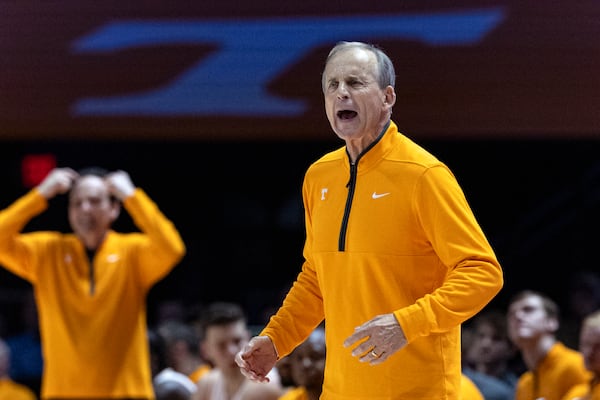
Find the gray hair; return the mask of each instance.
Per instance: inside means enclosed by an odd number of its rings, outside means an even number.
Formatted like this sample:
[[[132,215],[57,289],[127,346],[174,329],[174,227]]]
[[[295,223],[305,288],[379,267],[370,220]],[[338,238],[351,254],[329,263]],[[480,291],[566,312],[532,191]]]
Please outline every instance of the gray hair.
[[[378,71],[377,81],[380,88],[384,89],[388,86],[395,87],[395,79],[396,77],[394,65],[388,55],[380,48],[373,44],[354,41],[351,42],[347,41],[340,41],[331,49],[326,59],[325,65],[327,65],[332,58],[341,51],[349,49],[360,49],[371,52],[375,55],[377,63]],[[325,77],[323,74],[322,81],[322,86],[324,91],[325,85],[324,81]]]

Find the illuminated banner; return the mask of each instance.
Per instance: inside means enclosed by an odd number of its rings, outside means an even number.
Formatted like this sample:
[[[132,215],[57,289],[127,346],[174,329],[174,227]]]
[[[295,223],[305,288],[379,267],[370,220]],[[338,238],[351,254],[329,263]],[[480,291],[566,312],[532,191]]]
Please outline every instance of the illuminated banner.
[[[315,5],[313,13],[286,11],[273,16],[278,3],[265,1],[256,8],[265,14],[227,10],[227,5],[198,5],[191,11],[173,2],[168,10],[158,10],[144,2],[130,1],[125,5],[67,2],[60,9],[40,6],[38,2],[22,1],[2,6],[5,32],[0,39],[3,73],[0,77],[0,139],[60,137],[135,138],[285,139],[326,138],[331,135],[322,107],[320,76],[327,50],[339,40],[361,40],[378,44],[390,54],[397,68],[397,103],[393,116],[402,130],[416,137],[515,137],[596,136],[600,131],[600,23],[600,4],[596,1],[556,4],[496,2],[459,2],[450,7],[436,7],[433,2],[416,2],[410,7],[391,4],[372,12],[334,12]],[[359,2],[348,10],[362,7]]]
[[[122,96],[78,100],[73,111],[75,115],[95,116],[99,115],[190,116],[271,116],[294,117],[303,115],[307,109],[306,100],[296,100],[273,96],[268,90],[268,85],[284,71],[315,48],[356,36],[374,42],[387,39],[415,40],[432,46],[471,45],[477,43],[502,20],[502,13],[499,9],[436,14],[323,18],[267,19],[217,22],[207,21],[154,21],[150,22],[126,21],[107,24],[91,34],[75,42],[74,52],[101,53],[119,51],[130,48],[180,44],[216,44],[217,52],[205,58],[161,87],[141,93]]]

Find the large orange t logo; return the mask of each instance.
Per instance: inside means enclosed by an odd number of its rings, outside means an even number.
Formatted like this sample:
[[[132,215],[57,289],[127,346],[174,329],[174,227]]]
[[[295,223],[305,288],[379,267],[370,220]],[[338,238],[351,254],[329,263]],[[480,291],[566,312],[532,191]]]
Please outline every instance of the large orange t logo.
[[[268,92],[268,84],[287,68],[315,47],[354,37],[367,41],[396,39],[420,41],[432,46],[475,44],[502,21],[505,13],[499,7],[480,10],[462,10],[455,12],[372,16],[308,18],[279,19],[273,18],[263,19],[220,21],[211,20],[119,21],[108,24],[74,42],[72,48],[73,53],[103,53],[144,46],[190,43],[216,44],[219,48],[217,52],[199,61],[160,87],[150,88],[146,91],[126,94],[118,93],[110,97],[90,97],[77,100],[71,107],[72,114],[80,116],[297,116],[304,112],[306,105],[302,99],[281,98]]]

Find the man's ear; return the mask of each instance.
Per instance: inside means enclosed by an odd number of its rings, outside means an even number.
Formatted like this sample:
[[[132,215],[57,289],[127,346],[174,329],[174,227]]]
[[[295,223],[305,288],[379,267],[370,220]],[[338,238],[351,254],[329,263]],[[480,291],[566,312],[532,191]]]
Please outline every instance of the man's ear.
[[[119,217],[121,209],[121,205],[119,201],[113,201],[112,204],[111,212],[110,213],[111,221],[113,222]]]
[[[546,323],[549,332],[557,332],[559,328],[559,322],[557,318],[548,318],[547,323],[547,325]]]
[[[391,107],[395,104],[396,100],[396,95],[393,87],[391,86],[387,86],[384,92],[384,104],[389,105],[387,106]]]

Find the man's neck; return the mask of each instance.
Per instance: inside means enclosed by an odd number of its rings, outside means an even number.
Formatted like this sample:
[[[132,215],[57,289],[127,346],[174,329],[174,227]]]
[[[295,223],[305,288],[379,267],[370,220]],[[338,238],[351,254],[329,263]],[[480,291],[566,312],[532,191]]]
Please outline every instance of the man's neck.
[[[523,348],[522,353],[523,359],[529,370],[536,370],[538,366],[541,362],[546,356],[554,344],[557,342],[555,337],[550,335],[546,335],[531,343],[530,345]]]

